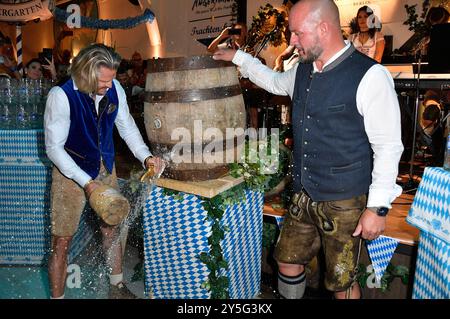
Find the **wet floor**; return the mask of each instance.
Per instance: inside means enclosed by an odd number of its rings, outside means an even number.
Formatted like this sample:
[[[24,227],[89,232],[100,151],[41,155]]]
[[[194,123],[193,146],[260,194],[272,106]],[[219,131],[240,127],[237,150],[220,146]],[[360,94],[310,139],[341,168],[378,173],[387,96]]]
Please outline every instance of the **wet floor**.
[[[69,299],[108,299],[109,280],[103,257],[98,239],[93,238],[80,255],[75,258],[68,269],[68,278],[65,293],[65,297]],[[48,282],[48,272],[46,267],[13,266],[9,267],[4,265],[0,267],[0,299],[45,299],[49,298],[50,294]],[[131,245],[127,245],[124,258],[124,279],[128,287],[134,294],[140,298],[144,298],[144,280],[132,281],[132,277],[135,273],[134,268],[140,261],[137,248]]]

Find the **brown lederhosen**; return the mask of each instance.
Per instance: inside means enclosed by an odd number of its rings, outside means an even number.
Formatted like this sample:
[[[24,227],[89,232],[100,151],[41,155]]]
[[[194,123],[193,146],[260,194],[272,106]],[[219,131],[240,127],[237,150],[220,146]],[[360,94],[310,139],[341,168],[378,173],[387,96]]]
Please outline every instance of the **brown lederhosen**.
[[[299,264],[306,265],[317,255],[321,245],[324,249],[326,266],[325,287],[331,291],[343,291],[349,288],[355,280],[355,271],[361,242],[359,237],[351,237],[366,206],[366,195],[362,195],[346,200],[342,200],[322,202],[314,202],[305,192],[295,193],[285,218],[274,254],[274,258],[279,262],[291,264]]]

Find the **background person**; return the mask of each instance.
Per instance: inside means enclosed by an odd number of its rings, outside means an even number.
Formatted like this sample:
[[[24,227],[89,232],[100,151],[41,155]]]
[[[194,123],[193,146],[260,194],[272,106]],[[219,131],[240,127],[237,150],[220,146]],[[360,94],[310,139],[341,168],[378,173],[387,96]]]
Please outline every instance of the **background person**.
[[[14,52],[10,38],[6,37],[0,32],[0,74],[4,74],[9,78],[13,78],[20,79],[21,75],[17,67],[17,62],[15,61]]]
[[[48,64],[44,64],[41,60],[37,58],[33,58],[25,65],[24,72],[24,76],[29,79],[36,80],[43,78],[44,74],[43,71],[44,69],[49,71],[52,80],[56,81],[57,79],[57,74],[53,59],[50,62],[47,58],[46,60]]]
[[[381,24],[371,8],[367,6],[363,6],[357,10],[356,22],[349,38],[357,50],[375,60],[379,63],[381,63],[385,46],[385,42],[384,35],[380,32]]]
[[[238,49],[244,46],[246,42],[247,34],[247,28],[246,24],[242,22],[238,22],[232,26],[224,28],[219,36],[215,38],[211,44],[207,48],[208,52],[214,53],[217,49],[226,48]]]
[[[147,76],[146,65],[146,61],[143,60],[141,54],[138,52],[134,52],[132,56],[130,61],[131,67],[130,82],[132,86],[138,86],[142,88],[145,88],[146,76]]]
[[[431,166],[435,166],[439,167],[443,166],[445,145],[446,140],[444,137],[444,130],[441,115],[442,112],[439,104],[428,104],[425,109],[422,115],[421,122],[421,136],[423,144],[428,148],[432,156],[431,160],[428,165]]]
[[[258,118],[260,109],[267,103],[267,96],[266,92],[263,92],[257,87],[246,79],[240,79],[240,83],[243,91],[243,96],[247,111],[247,120],[248,126],[257,129],[259,126],[259,122]],[[242,22],[239,22],[230,27],[226,27],[221,33],[207,48],[208,52],[213,53],[217,50],[226,48],[237,49],[244,47],[246,43],[248,30],[246,24]]]

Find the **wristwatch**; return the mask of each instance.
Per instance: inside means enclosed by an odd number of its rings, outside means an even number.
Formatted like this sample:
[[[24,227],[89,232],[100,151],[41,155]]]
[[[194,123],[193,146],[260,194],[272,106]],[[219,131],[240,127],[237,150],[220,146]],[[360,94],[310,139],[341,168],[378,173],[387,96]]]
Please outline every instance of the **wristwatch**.
[[[384,217],[388,214],[389,210],[389,208],[385,207],[367,207],[368,209],[377,214],[377,216]]]

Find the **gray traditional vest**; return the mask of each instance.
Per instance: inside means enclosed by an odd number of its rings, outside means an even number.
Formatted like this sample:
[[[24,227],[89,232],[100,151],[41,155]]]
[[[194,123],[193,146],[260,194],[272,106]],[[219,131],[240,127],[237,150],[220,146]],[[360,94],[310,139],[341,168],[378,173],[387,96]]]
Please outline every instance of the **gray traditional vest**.
[[[304,189],[311,197],[315,201],[341,200],[367,193],[371,182],[372,162],[373,154],[364,127],[363,117],[358,113],[356,102],[356,93],[361,80],[366,73],[376,62],[357,51],[352,46],[335,61],[329,65],[321,72],[313,73],[313,64],[299,64],[297,72],[293,100],[292,118],[294,139],[294,191],[298,192]]]

